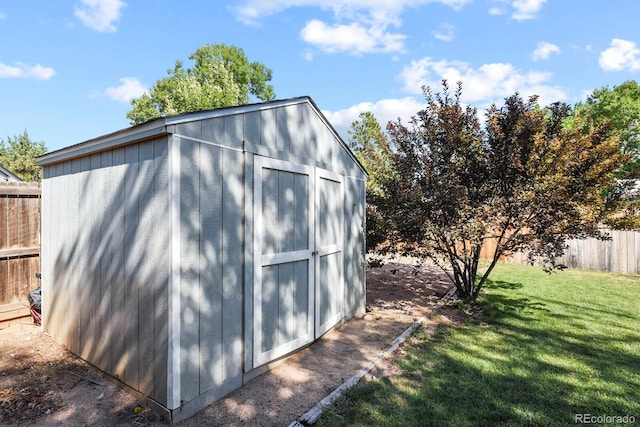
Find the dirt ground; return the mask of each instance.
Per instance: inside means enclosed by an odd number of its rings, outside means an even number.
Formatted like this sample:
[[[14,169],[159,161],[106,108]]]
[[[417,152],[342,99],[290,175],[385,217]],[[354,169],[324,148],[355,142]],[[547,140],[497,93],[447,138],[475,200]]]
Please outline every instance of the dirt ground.
[[[407,264],[389,263],[380,268],[370,269],[367,274],[367,312],[362,316],[353,319],[326,334],[318,341],[204,410],[179,424],[183,426],[288,426],[386,349],[406,328],[432,308],[451,287],[447,277],[432,267],[423,267],[418,271]],[[102,373],[78,358],[56,343],[27,319],[1,328],[0,333],[0,425],[67,426],[161,426],[168,425],[152,409],[105,378]],[[393,374],[393,366],[387,358],[368,377],[374,377]],[[426,324],[426,328],[434,328],[439,321],[446,321],[446,316],[438,316]],[[402,357],[400,351],[393,357]]]

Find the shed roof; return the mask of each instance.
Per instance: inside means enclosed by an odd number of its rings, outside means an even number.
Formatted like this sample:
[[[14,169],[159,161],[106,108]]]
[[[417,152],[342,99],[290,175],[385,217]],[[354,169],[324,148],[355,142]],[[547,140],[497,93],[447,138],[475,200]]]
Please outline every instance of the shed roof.
[[[15,181],[17,182],[24,181],[12,173],[7,169],[0,165],[0,181]]]
[[[308,103],[313,108],[324,123],[331,131],[335,137],[344,147],[358,166],[366,174],[366,170],[310,97],[306,96],[292,98],[207,110],[180,114],[153,119],[144,123],[110,133],[39,156],[36,160],[40,166],[45,166],[130,144],[139,141],[171,134],[171,126],[183,123],[225,116],[299,104]]]

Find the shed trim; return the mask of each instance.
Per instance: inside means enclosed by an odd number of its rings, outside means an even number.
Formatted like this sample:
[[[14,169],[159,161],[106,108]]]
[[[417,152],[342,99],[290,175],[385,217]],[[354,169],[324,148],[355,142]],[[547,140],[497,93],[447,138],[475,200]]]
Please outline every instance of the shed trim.
[[[168,354],[169,360],[167,378],[167,407],[171,410],[180,407],[181,394],[180,379],[180,344],[181,338],[180,334],[181,326],[180,303],[181,252],[180,241],[180,222],[181,218],[180,201],[180,145],[177,138],[170,136],[168,142],[169,207],[170,239],[170,262],[168,314]]]
[[[186,136],[181,134],[173,134],[174,136],[179,138],[182,139],[188,140],[212,146],[218,147],[224,149],[231,150],[239,152],[244,152],[244,150],[239,148],[231,147],[223,144],[217,143],[211,141],[207,141],[202,139],[196,138],[190,136]]]
[[[36,159],[38,165],[43,166],[49,165],[76,158],[86,155],[108,150],[133,143],[167,134],[166,128],[163,123],[156,120],[140,125],[128,128],[109,134],[42,155]]]
[[[172,116],[168,116],[163,119],[165,125],[169,126],[188,122],[222,117],[234,114],[239,114],[264,110],[303,103],[310,102],[309,96],[301,96],[282,100],[278,100],[249,104],[219,108],[211,110],[184,113]],[[311,104],[317,109],[317,107],[312,103]]]

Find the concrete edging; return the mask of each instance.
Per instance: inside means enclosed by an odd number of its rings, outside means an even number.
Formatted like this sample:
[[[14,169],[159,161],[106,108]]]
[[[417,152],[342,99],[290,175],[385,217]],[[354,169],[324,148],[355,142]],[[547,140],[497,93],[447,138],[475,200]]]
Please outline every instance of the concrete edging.
[[[382,352],[365,367],[359,370],[357,374],[348,379],[341,385],[315,405],[315,406],[289,425],[288,427],[304,427],[315,423],[320,417],[326,407],[330,405],[345,392],[349,389],[357,385],[363,377],[372,371],[378,364],[382,360],[396,351],[398,347],[408,339],[415,331],[420,326],[437,310],[443,306],[456,292],[456,287],[454,286],[442,297],[438,303],[423,316],[406,329],[402,334],[393,341],[391,346],[386,350]]]

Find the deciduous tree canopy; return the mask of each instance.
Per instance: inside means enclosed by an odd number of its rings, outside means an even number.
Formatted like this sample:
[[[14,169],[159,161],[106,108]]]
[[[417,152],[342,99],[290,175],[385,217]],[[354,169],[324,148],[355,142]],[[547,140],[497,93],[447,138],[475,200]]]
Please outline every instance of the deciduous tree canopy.
[[[193,68],[184,68],[181,61],[177,61],[173,70],[168,70],[169,76],[159,80],[153,85],[149,92],[131,101],[133,108],[126,114],[132,124],[138,124],[157,117],[195,111],[245,104],[249,102],[251,95],[263,101],[275,99],[273,88],[268,82],[272,79],[272,71],[261,63],[249,61],[241,48],[219,44],[201,46],[188,58],[194,62]]]
[[[630,80],[612,88],[607,86],[594,90],[592,94],[587,97],[586,102],[575,104],[575,114],[585,116],[587,127],[592,122],[598,124],[606,120],[611,121],[611,132],[620,134],[621,148],[628,155],[630,160],[619,173],[620,178],[640,179],[640,87],[636,81]]]
[[[601,221],[617,208],[615,171],[627,160],[620,149],[618,137],[610,133],[609,121],[585,127],[577,115],[578,125],[567,129],[562,122],[572,113],[568,105],[557,103],[545,108],[538,106],[536,96],[526,100],[517,94],[509,97],[501,107],[494,105],[487,110],[484,124],[480,123],[475,109],[460,103],[462,84],[452,94],[445,80],[442,93],[433,94],[429,88],[424,89],[427,105],[406,125],[399,120],[388,124],[393,172],[381,180],[381,192],[369,198],[385,221],[387,242],[377,250],[403,252],[431,259],[448,272],[461,297],[475,300],[500,256],[526,250],[532,258],[541,259],[549,269],[556,267],[555,259],[562,254],[566,239],[592,236],[601,237],[598,227]],[[481,250],[486,241],[492,241],[495,248],[489,268],[479,275],[478,270]]]

